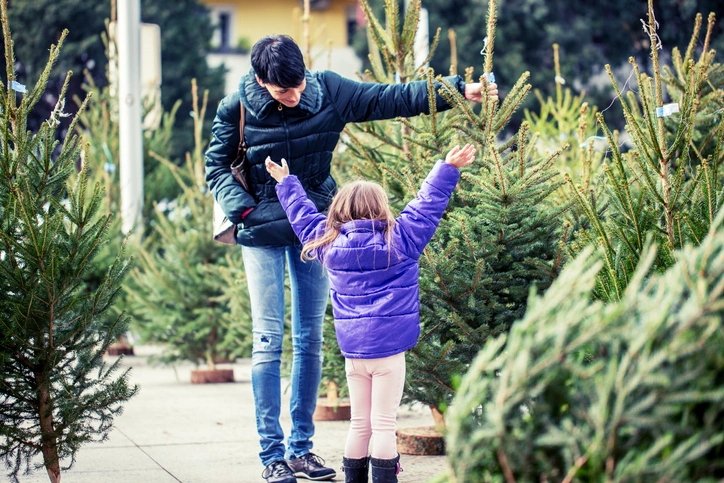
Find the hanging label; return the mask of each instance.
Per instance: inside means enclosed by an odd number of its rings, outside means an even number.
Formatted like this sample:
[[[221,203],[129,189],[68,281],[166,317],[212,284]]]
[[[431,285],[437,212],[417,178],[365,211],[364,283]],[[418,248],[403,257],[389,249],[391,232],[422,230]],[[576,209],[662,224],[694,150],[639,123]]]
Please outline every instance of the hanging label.
[[[10,88],[15,91],[21,93],[26,93],[26,86],[12,79]]]
[[[679,103],[671,103],[665,105],[661,107],[656,107],[656,113],[657,117],[666,117],[674,113],[679,113]]]

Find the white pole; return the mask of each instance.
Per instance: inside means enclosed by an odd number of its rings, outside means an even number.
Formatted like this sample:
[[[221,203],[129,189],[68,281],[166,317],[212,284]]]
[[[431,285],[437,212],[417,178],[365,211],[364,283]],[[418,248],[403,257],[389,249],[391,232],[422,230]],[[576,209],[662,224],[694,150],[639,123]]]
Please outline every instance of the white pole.
[[[423,65],[422,64],[429,54],[429,27],[428,12],[426,8],[421,8],[418,23],[418,28],[415,35],[414,44],[414,52],[413,57],[416,70],[421,67],[428,68],[427,64]]]
[[[140,0],[118,0],[117,7],[118,84],[119,106],[120,181],[122,230],[125,234],[134,229],[139,236],[142,231],[143,183],[142,107],[141,102],[140,58]]]
[[[413,45],[413,61],[415,69],[422,67],[427,68],[427,64],[423,66],[422,62],[426,59],[429,54],[429,28],[428,11],[424,8],[421,7],[418,20],[418,24]],[[404,12],[406,14],[412,0],[404,0]]]

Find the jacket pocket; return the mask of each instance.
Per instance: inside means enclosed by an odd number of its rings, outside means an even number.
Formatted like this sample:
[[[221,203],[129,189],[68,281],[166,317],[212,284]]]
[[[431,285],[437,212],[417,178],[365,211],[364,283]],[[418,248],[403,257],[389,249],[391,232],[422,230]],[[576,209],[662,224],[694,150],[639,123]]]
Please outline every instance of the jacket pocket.
[[[299,243],[297,238],[293,231],[286,215],[278,200],[263,200],[245,217],[242,229],[238,231],[237,240],[239,244],[247,246],[292,246]]]
[[[287,216],[278,200],[261,200],[248,214],[243,221],[244,228],[250,228],[274,221],[282,220],[286,220]]]

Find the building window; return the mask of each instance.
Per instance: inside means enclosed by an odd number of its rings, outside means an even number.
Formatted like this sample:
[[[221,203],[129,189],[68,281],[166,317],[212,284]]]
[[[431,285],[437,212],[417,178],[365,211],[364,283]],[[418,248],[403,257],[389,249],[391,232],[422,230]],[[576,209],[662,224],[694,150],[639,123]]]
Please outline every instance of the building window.
[[[228,52],[235,49],[235,36],[233,21],[233,10],[227,7],[222,8],[216,7],[211,7],[211,18],[215,28],[212,39],[212,43],[213,49],[219,52]]]
[[[230,12],[220,12],[218,18],[219,44],[219,50],[227,50],[231,47],[230,44]]]
[[[360,13],[361,8],[358,6],[350,6],[346,8],[346,25],[347,41],[347,45],[351,46],[354,42],[354,38],[359,26],[358,18]]]

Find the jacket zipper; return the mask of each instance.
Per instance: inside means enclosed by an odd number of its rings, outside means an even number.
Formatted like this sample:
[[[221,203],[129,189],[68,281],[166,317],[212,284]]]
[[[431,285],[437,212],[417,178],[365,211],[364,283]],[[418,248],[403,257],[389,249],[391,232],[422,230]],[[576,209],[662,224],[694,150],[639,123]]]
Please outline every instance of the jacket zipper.
[[[282,104],[280,102],[278,110],[280,111],[280,114],[282,119],[285,135],[285,141],[287,152],[286,159],[288,164],[290,161],[291,155],[289,131],[285,114]],[[281,160],[276,161],[281,163]]]

